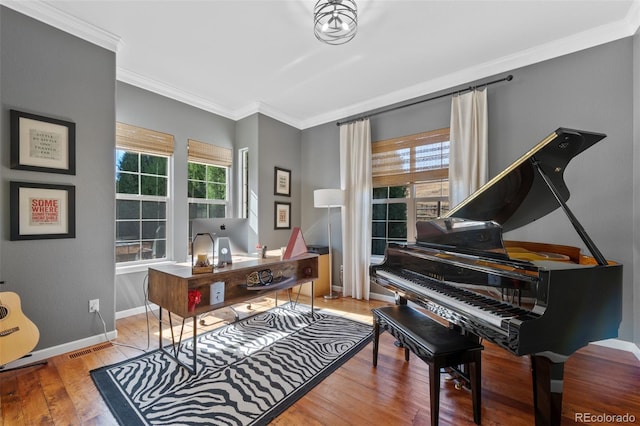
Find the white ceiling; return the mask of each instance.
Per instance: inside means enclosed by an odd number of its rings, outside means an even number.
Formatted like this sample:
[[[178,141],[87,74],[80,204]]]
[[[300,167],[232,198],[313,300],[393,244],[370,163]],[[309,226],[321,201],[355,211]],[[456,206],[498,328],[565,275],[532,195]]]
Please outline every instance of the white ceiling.
[[[117,79],[236,120],[260,112],[302,129],[509,71],[515,68],[631,35],[637,30],[640,22],[640,0],[412,0],[356,0],[359,10],[359,30],[354,40],[340,47],[322,44],[313,35],[312,11],[316,0],[145,0],[135,1],[65,0],[28,1],[0,0],[2,4],[117,52]]]

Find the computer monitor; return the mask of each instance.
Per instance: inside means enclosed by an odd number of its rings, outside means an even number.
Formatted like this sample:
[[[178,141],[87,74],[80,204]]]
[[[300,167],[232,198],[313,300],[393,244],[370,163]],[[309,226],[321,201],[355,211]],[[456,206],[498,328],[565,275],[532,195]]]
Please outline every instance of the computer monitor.
[[[194,219],[192,222],[192,238],[199,233],[210,233],[215,242],[219,238],[228,238],[232,255],[243,255],[248,253],[248,219],[232,218],[213,218],[209,219]],[[205,236],[200,236],[193,243],[193,254],[202,254],[206,253],[212,259],[217,256],[209,238]]]

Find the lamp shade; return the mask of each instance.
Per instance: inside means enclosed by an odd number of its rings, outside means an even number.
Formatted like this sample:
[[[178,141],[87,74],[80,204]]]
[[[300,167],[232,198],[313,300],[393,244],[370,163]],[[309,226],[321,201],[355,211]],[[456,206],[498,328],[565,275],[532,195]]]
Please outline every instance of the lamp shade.
[[[314,191],[314,207],[318,208],[323,207],[339,207],[344,205],[345,198],[345,194],[343,190],[339,189],[319,189]]]

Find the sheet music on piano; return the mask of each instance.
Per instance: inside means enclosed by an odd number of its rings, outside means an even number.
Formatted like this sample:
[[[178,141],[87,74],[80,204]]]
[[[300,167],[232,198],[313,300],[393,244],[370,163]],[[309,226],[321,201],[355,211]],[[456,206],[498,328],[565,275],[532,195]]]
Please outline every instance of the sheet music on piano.
[[[445,217],[417,223],[417,239],[415,245],[388,244],[383,263],[371,267],[370,275],[373,282],[395,292],[399,304],[410,300],[456,325],[463,331],[490,341],[516,355],[531,356],[536,425],[559,425],[561,417],[563,365],[569,355],[589,342],[616,337],[622,316],[622,265],[606,260],[566,204],[569,197],[563,174],[570,160],[604,138],[603,134],[563,128],[558,128],[510,166],[450,211]],[[579,248],[541,242],[503,241],[503,233],[531,223],[558,208],[562,208],[592,256],[582,254]]]

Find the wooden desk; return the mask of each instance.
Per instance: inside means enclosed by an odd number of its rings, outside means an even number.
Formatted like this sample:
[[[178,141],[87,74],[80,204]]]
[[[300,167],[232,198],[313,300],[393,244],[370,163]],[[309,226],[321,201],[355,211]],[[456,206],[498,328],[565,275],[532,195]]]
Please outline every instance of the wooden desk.
[[[212,273],[192,274],[191,265],[185,264],[162,265],[149,268],[148,287],[148,300],[160,306],[160,328],[159,347],[194,374],[196,369],[197,315],[259,297],[264,294],[283,289],[289,289],[302,283],[317,280],[319,272],[318,255],[307,253],[288,260],[282,260],[278,257],[257,258],[230,264],[222,268],[216,268]],[[163,346],[162,319],[162,308],[185,319],[193,317],[193,369],[180,362],[176,356],[166,351]],[[264,286],[248,288],[246,284],[248,274],[270,268],[275,279],[273,284]],[[224,282],[224,300],[219,303],[210,304],[210,285],[217,282]],[[190,312],[188,308],[188,290],[197,289],[201,294],[201,302]],[[276,281],[280,276],[290,278],[281,282]],[[313,317],[313,297],[311,303],[311,314]]]

